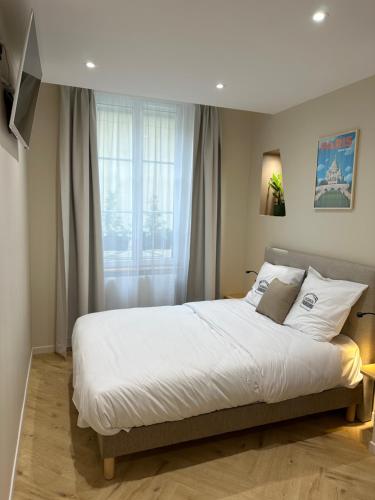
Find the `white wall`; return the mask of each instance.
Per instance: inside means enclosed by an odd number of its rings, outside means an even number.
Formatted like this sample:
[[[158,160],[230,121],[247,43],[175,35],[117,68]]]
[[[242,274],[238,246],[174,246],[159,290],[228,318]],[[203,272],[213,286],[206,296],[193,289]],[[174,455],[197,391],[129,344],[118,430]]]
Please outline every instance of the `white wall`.
[[[30,258],[32,345],[37,347],[46,347],[54,350],[55,340],[55,306],[56,276],[56,181],[59,97],[58,85],[42,84],[38,98],[31,140],[31,145],[28,155],[28,201],[30,228]]]
[[[2,88],[0,88],[0,251],[0,447],[0,500],[8,498],[10,488],[22,406],[31,351],[30,329],[28,231],[26,167],[25,154],[23,150],[18,151],[17,142],[10,135],[7,128],[3,109]],[[9,43],[9,54],[15,68],[19,59],[19,51]],[[7,43],[4,18],[0,16],[0,30],[3,42]],[[14,82],[14,70],[12,76]]]
[[[245,274],[246,266],[246,251],[247,227],[246,223],[249,204],[249,179],[251,166],[253,143],[254,128],[262,115],[248,112],[221,108],[222,130],[222,180],[221,189],[222,193],[221,228],[221,289],[222,295],[246,291],[248,280]]]
[[[265,245],[269,245],[310,252],[375,266],[375,237],[374,224],[375,200],[374,192],[375,180],[375,76],[272,116],[263,116],[254,130],[254,144],[248,194],[250,200],[248,218],[246,222],[248,235],[247,248],[247,266],[258,267],[262,264]],[[318,137],[354,128],[360,129],[354,208],[352,211],[314,211],[313,201]],[[280,148],[282,162],[286,207],[286,217],[260,216],[259,211],[262,153]]]

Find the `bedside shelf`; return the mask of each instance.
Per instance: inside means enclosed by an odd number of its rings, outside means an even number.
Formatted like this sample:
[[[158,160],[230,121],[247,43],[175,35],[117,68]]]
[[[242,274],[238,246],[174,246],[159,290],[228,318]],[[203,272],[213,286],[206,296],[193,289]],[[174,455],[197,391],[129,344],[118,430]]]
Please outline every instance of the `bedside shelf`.
[[[361,373],[375,380],[375,363],[373,364],[362,365],[361,369]]]

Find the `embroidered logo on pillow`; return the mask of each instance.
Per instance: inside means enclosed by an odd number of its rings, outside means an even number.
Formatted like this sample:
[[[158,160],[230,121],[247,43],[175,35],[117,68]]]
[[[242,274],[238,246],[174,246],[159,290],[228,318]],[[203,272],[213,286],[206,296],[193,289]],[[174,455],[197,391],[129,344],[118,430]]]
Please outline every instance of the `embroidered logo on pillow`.
[[[261,295],[265,293],[269,285],[269,282],[266,280],[260,280],[258,287],[255,291]]]
[[[308,293],[303,296],[302,302],[299,306],[308,311],[312,310],[318,300],[318,297],[313,293]]]

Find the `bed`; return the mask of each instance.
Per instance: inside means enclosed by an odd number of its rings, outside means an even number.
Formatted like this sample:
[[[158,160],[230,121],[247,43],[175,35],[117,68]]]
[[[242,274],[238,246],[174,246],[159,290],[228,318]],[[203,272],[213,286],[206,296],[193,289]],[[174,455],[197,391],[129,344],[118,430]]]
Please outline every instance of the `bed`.
[[[310,265],[328,277],[364,283],[370,286],[354,308],[340,335],[331,342],[317,342],[288,327],[278,325],[268,318],[257,313],[254,307],[243,300],[224,300],[190,303],[179,306],[108,311],[84,316],[77,321],[73,335],[73,401],[79,413],[78,426],[90,426],[97,432],[100,451],[104,461],[104,475],[108,480],[114,476],[115,457],[144,450],[338,408],[347,408],[347,419],[353,421],[356,413],[360,420],[365,421],[371,418],[373,385],[368,381],[363,381],[360,372],[361,362],[373,361],[373,332],[371,320],[359,320],[355,315],[356,310],[374,309],[375,269],[332,259],[267,247],[265,257],[267,262],[306,269]]]

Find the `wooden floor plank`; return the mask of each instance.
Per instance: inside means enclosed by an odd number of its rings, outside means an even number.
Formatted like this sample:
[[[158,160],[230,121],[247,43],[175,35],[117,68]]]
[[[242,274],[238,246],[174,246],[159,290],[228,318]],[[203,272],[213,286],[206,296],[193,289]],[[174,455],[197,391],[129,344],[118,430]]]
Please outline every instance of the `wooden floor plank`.
[[[375,457],[366,450],[371,436],[371,424],[346,424],[343,411],[304,418],[162,449],[146,452],[118,459],[115,478],[110,482],[103,479],[95,433],[90,429],[80,429],[76,426],[77,413],[71,401],[71,360],[65,361],[57,355],[48,354],[35,357],[33,361],[19,456],[14,496],[14,500],[48,500],[65,498],[85,500],[220,500],[250,500],[328,500],[332,499],[355,500],[375,500]]]

